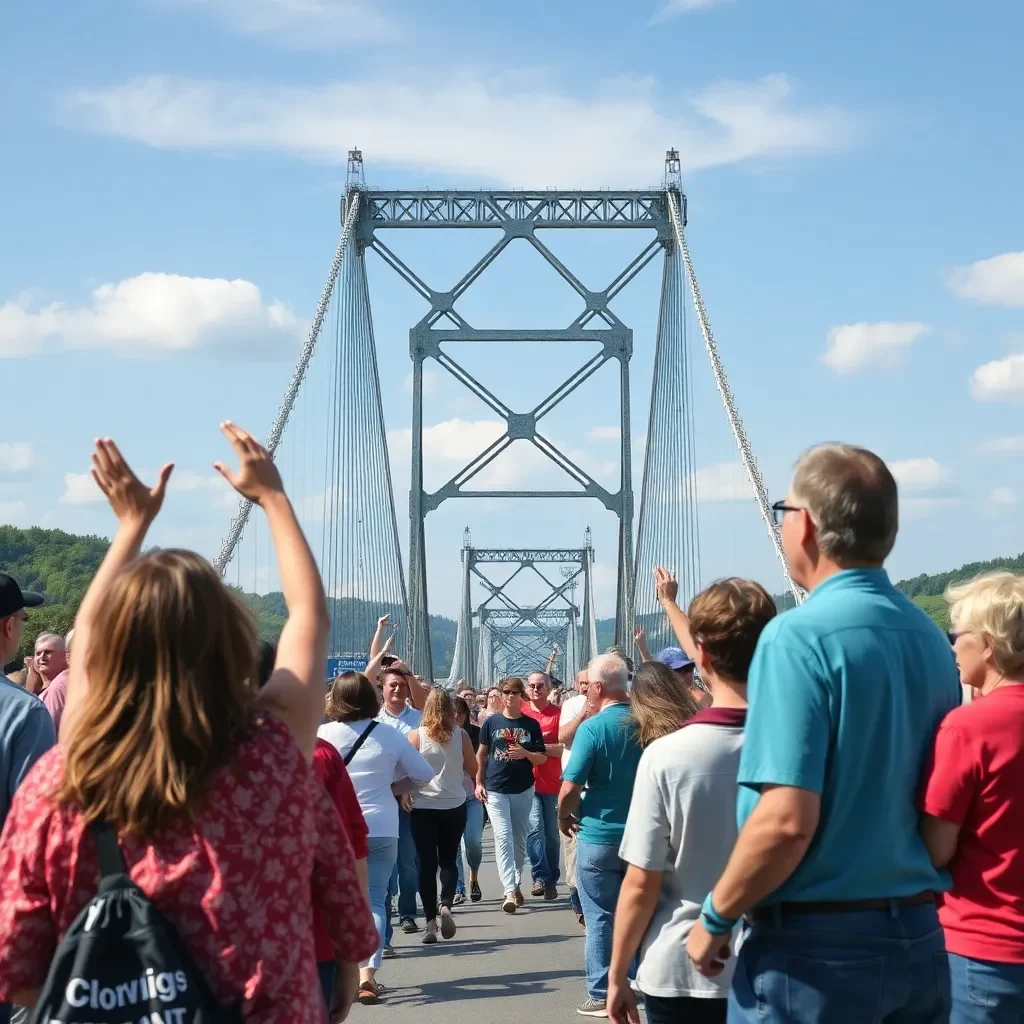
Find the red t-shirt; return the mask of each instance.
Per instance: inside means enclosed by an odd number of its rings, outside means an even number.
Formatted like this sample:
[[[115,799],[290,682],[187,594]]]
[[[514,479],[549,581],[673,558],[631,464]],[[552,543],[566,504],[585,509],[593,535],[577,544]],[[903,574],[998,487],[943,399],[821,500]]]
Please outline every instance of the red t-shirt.
[[[1000,962],[1024,963],[1024,686],[1007,684],[949,713],[940,725],[925,773],[921,809],[929,815],[961,826],[957,851],[950,865],[953,889],[942,897],[939,913],[949,951],[962,956]]]
[[[367,899],[353,869],[352,849],[336,811],[302,757],[288,729],[272,715],[260,713],[231,762],[217,773],[195,822],[166,829],[154,837],[123,835],[119,843],[131,877],[175,927],[220,1004],[230,1005],[241,999],[246,1024],[289,1024],[322,1021],[324,1012],[314,953],[310,890],[327,912],[338,948],[347,961],[362,961],[377,949],[377,936]],[[93,841],[80,814],[72,807],[58,806],[51,796],[64,769],[64,753],[58,745],[39,758],[14,796],[0,840],[0,1000],[42,987],[58,940],[97,891],[99,877]]]
[[[545,744],[556,744],[558,740],[560,707],[550,702],[542,712],[535,711],[528,702],[522,702],[522,714],[534,719],[539,723]],[[543,764],[533,767],[535,791],[539,794],[555,794],[559,792],[561,780],[561,762],[558,756],[549,757]]]
[[[312,767],[334,805],[343,823],[351,843],[355,859],[366,859],[368,852],[368,829],[344,761],[335,747],[325,740],[317,738]],[[318,964],[335,960],[335,953],[328,919],[318,902],[314,900],[313,911],[315,953]]]

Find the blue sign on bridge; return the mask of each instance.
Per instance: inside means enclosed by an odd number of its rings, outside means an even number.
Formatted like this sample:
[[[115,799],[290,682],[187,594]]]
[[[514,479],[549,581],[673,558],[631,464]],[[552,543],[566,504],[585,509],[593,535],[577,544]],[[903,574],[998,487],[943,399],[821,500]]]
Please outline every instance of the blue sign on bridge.
[[[361,672],[366,668],[369,659],[366,654],[361,655],[348,655],[331,657],[327,658],[327,679],[333,679],[340,674],[347,671],[357,671]]]

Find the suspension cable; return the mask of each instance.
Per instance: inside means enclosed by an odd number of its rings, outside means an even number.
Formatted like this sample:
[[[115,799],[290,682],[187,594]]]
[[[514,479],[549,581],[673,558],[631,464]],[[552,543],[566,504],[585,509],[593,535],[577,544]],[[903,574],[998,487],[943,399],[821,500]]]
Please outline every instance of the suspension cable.
[[[274,456],[299,392],[317,342],[344,257],[351,231],[356,219],[360,198],[359,190],[353,189],[348,194],[346,215],[341,236],[336,250],[327,282],[317,305],[310,331],[301,353],[267,440],[264,446],[272,457]],[[253,503],[243,497],[214,564],[218,572],[222,575],[230,561],[251,512]]]
[[[782,545],[780,531],[769,502],[765,486],[739,415],[713,335],[700,292],[688,247],[682,229],[675,193],[669,188],[666,195],[674,239],[682,255],[694,302],[694,306],[716,382],[733,435],[739,449],[740,456],[754,492],[755,499],[782,568],[785,579],[797,603],[802,603],[804,592],[793,581]]]

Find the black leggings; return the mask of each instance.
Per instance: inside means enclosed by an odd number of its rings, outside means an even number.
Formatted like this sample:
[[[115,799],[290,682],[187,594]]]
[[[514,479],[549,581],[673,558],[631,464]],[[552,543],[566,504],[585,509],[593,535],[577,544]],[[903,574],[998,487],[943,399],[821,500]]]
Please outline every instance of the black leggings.
[[[727,1014],[727,998],[659,997],[644,994],[643,998],[649,1024],[726,1024]]]
[[[420,809],[414,808],[411,813],[411,829],[419,860],[419,889],[426,920],[436,919],[438,910],[437,875],[440,868],[441,886],[440,905],[451,908],[455,896],[458,873],[456,859],[466,824],[466,805],[464,804],[450,810]]]

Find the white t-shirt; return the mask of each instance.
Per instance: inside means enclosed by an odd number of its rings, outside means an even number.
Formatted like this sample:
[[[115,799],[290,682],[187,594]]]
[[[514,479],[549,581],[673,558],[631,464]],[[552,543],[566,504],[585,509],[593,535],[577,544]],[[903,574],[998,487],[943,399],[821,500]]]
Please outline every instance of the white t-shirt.
[[[699,916],[702,903],[721,875],[737,837],[736,812],[737,778],[743,735],[743,727],[693,722],[673,733],[654,741],[645,750],[638,766],[620,857],[639,868],[663,872],[658,904],[643,941],[637,983],[642,992],[666,998],[683,997],[727,998],[736,962],[735,954],[725,962],[725,971],[711,979],[698,973],[684,950],[688,935]]]
[[[422,727],[418,729],[420,752],[436,772],[435,777],[413,794],[414,808],[448,810],[461,806],[468,799],[464,785],[463,730],[456,726],[447,744],[443,745],[430,738]]]
[[[391,789],[393,783],[408,777],[417,785],[425,783],[434,777],[434,770],[404,735],[390,725],[378,724],[361,745],[348,766],[348,771],[367,825],[370,838],[399,838],[398,802]],[[354,723],[330,722],[319,727],[318,736],[332,744],[344,758],[368,726],[370,719]]]
[[[559,728],[563,728],[581,713],[586,703],[587,697],[583,694],[577,694],[567,699],[560,707]],[[569,762],[571,751],[571,743],[565,745],[561,757],[562,774],[564,774]]]

